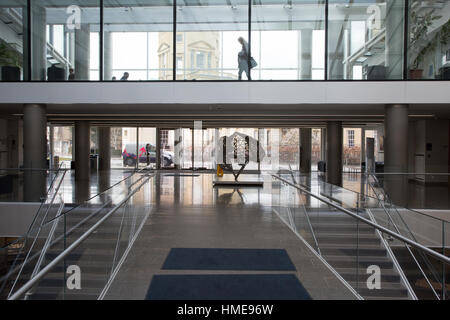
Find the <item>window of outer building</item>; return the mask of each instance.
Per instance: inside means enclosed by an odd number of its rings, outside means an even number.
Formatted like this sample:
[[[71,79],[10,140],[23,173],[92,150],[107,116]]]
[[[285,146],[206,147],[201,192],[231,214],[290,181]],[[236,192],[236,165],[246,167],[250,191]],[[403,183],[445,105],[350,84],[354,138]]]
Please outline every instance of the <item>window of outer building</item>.
[[[409,42],[408,51],[408,75],[409,79],[450,79],[450,57],[446,54],[450,49],[450,0],[437,0],[425,1],[411,0],[408,13],[409,30],[408,31]]]
[[[99,54],[92,56],[92,52],[98,52],[98,37],[100,18],[100,0],[74,0],[69,3],[52,0],[42,0],[40,1],[31,1],[31,9],[32,31],[31,40],[32,44],[31,67],[32,80],[49,81],[86,80],[95,80],[99,78],[98,73]],[[73,75],[68,71],[73,68]],[[97,42],[93,43],[93,37]]]
[[[205,66],[204,62],[205,58],[205,54],[202,52],[197,52],[196,55],[196,67],[200,69],[203,69]]]
[[[176,41],[178,42],[182,42],[183,40],[183,35],[181,34],[177,34],[176,37]]]
[[[253,79],[272,80],[319,80],[324,79],[325,37],[324,30],[325,8],[324,1],[307,1],[297,0],[289,1],[275,0],[254,0],[252,8],[252,20],[251,53],[259,65],[251,71]]]
[[[184,69],[183,62],[183,58],[179,56],[176,59],[177,70],[177,74],[182,74],[183,72],[183,67]]]
[[[135,0],[104,0],[104,79],[110,81],[113,76],[120,80],[124,72],[129,72],[129,80],[173,80],[173,1]]]
[[[348,130],[347,135],[348,135],[347,139],[348,137],[348,141],[347,143],[348,147],[354,147],[355,145],[355,134],[354,130]]]
[[[161,144],[162,148],[167,145],[168,145],[169,142],[168,137],[168,130],[160,130]]]
[[[2,69],[0,75],[0,81],[19,81],[27,78],[26,67],[24,64],[24,39],[23,35],[27,33],[26,16],[27,4],[27,0],[13,0],[2,4],[1,8],[0,29],[0,69]]]
[[[177,2],[177,31],[183,32],[184,38],[183,43],[177,43],[177,52],[184,54],[191,54],[190,60],[185,59],[186,63],[183,75],[177,79],[194,80],[233,80],[237,79],[238,73],[238,67],[237,56],[242,47],[238,42],[238,38],[242,37],[248,41],[248,0],[235,0],[231,2],[226,0],[206,0],[202,1],[192,0],[186,0],[182,2]],[[198,64],[198,56],[192,57],[192,51],[196,52],[211,53],[211,63],[210,65],[207,57],[203,57],[203,63]]]
[[[328,79],[351,80],[360,78],[359,72],[362,68],[362,79],[368,80],[403,79],[403,71],[404,15],[405,0],[360,1],[351,3],[343,0],[329,0],[328,31]]]

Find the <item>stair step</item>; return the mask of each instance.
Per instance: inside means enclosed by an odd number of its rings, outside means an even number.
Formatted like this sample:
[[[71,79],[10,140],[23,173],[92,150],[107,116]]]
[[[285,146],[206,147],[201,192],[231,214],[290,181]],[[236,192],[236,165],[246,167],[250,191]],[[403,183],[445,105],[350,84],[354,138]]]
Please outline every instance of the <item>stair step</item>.
[[[366,245],[367,244],[380,244],[380,239],[373,237],[361,237],[344,235],[342,236],[340,235],[330,236],[326,235],[328,236],[318,236],[317,239],[318,241],[320,246],[329,244],[341,245],[342,244],[351,244],[356,248],[357,244],[361,247]]]
[[[387,253],[385,249],[377,247],[373,248],[367,248],[366,246],[363,248],[359,248],[357,249],[353,247],[349,248],[331,248],[329,247],[321,248],[321,251],[322,255],[327,256],[361,256],[382,257],[386,257]]]

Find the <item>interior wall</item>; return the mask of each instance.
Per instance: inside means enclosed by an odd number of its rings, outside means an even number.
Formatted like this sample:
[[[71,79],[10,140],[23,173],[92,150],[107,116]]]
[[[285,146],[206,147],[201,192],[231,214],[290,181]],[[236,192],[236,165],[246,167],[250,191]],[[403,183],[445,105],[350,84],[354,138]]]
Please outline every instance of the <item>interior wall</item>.
[[[0,119],[0,168],[6,168],[8,163],[8,155],[7,136],[7,120],[5,119]]]
[[[447,120],[426,120],[426,143],[425,147],[426,163],[426,172],[437,173],[447,173],[448,171],[449,133],[449,124]],[[435,176],[431,175],[426,177],[426,182],[447,182],[448,180],[446,176]]]
[[[0,120],[0,168],[16,168],[20,167],[23,163],[23,124],[21,119],[15,118],[4,118]]]
[[[419,173],[448,173],[449,153],[449,120],[433,119],[427,120],[419,120],[410,124],[410,134],[409,138],[410,146],[410,155],[409,159],[410,165],[409,171]],[[447,176],[429,175],[424,175],[416,174],[415,179],[422,182],[429,183],[444,183],[448,182]]]

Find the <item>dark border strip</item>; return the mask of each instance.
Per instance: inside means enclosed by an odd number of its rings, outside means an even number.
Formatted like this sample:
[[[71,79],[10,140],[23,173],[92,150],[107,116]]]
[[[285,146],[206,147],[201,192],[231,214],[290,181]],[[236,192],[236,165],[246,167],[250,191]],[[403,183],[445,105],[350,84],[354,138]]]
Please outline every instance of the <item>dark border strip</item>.
[[[248,58],[247,64],[248,70],[248,74],[250,77],[250,79],[254,79],[253,78],[251,74],[252,69],[251,66],[251,52],[252,44],[251,35],[251,31],[252,11],[252,4],[253,6],[252,0],[248,0],[248,44],[249,46],[247,60]]]
[[[409,65],[408,61],[408,57],[409,33],[409,0],[405,0],[404,3],[404,31],[403,29],[404,34],[403,55],[403,80],[408,80],[409,73],[408,70]]]
[[[325,20],[324,24],[325,32],[325,51],[324,60],[325,58],[324,65],[324,80],[327,81],[328,79],[328,49],[329,51],[328,42],[328,28],[329,8],[329,0],[326,0],[325,3]]]
[[[31,7],[31,0],[27,0],[27,32],[27,57],[26,61],[23,61],[23,63],[27,63],[27,79],[24,81],[32,81],[32,51],[31,46],[32,42],[31,39],[32,35],[31,24],[32,24],[31,15],[32,8]]]
[[[177,52],[176,47],[177,41],[176,43],[177,31],[176,21],[177,19],[177,0],[173,0],[172,4],[173,8],[173,48],[172,67],[173,73],[172,77],[173,81],[176,81],[177,68],[176,63],[176,56]],[[184,52],[184,65],[186,62],[186,52]]]
[[[100,54],[99,61],[99,77],[100,81],[104,81],[104,0],[100,0],[100,33],[99,35],[100,45],[99,56]]]

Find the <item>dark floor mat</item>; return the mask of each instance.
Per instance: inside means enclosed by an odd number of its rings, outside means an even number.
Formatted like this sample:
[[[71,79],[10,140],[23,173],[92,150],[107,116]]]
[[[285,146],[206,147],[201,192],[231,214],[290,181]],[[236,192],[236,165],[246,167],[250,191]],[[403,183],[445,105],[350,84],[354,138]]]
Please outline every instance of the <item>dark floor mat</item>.
[[[263,275],[155,275],[153,278],[146,296],[146,300],[311,300],[310,296],[295,275],[289,274],[265,274]]]
[[[296,269],[287,253],[285,249],[226,249],[204,248],[172,248],[161,269],[168,270],[237,270],[260,271],[295,271]]]

